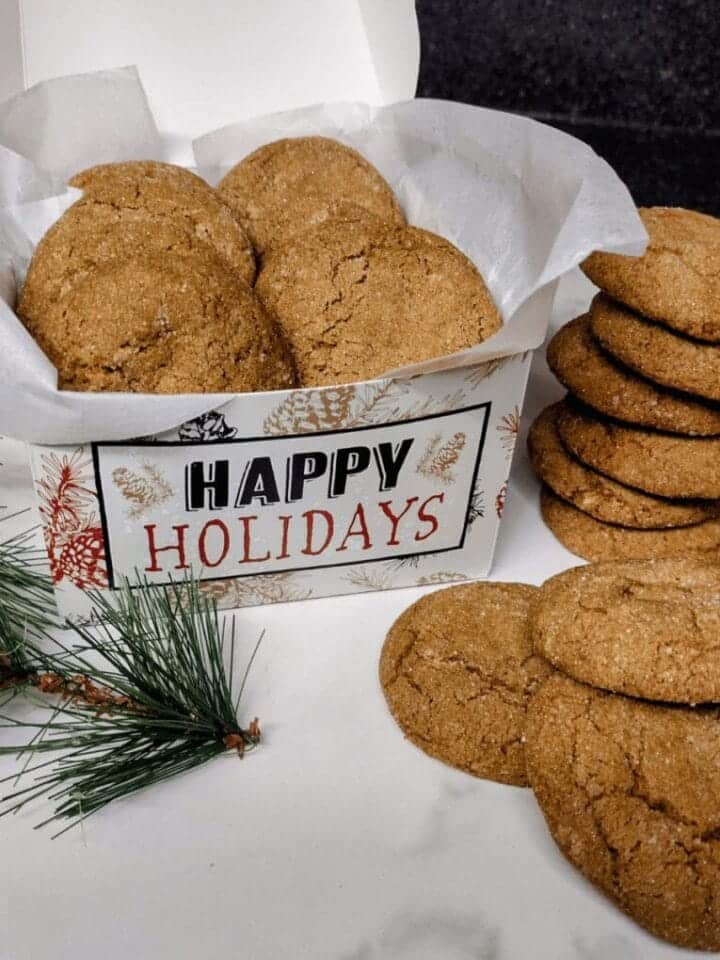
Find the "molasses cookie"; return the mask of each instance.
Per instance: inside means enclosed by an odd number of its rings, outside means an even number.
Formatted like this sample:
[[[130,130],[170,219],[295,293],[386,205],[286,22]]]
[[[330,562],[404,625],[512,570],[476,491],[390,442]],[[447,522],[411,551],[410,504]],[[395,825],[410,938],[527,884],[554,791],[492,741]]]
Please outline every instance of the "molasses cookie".
[[[690,437],[654,432],[600,419],[574,405],[563,404],[558,415],[557,427],[560,438],[566,449],[586,465],[624,484],[654,495],[665,497],[720,498],[720,438]]]
[[[708,215],[680,208],[652,207],[638,210],[651,240],[646,252],[641,258],[605,253],[593,253],[581,266],[587,276],[614,299],[659,322],[700,340],[720,342],[720,315],[717,310],[720,299],[720,220]]]
[[[140,256],[143,252],[192,254],[196,252],[205,257],[216,255],[245,282],[251,283],[254,276],[254,259],[247,239],[229,211],[214,198],[191,198],[185,193],[181,209],[174,198],[162,188],[146,206],[125,206],[99,199],[83,199],[74,204],[47,232],[36,248],[19,298],[18,311],[22,318],[31,323],[42,317],[52,304],[90,271],[109,260]]]
[[[295,353],[300,379],[305,386],[320,386],[371,379],[395,368],[463,350],[488,338],[501,327],[501,319],[477,268],[451,243],[425,230],[372,224],[328,221],[313,230],[304,232],[294,245],[272,251],[264,261],[255,290],[279,322]]]
[[[626,366],[619,365],[601,348],[591,332],[589,315],[583,315],[563,326],[550,342],[547,352],[548,364],[555,375],[568,390],[589,406],[601,413],[629,423],[665,431],[691,435],[720,435],[720,408],[705,404],[690,397],[662,389],[654,384],[633,374]],[[644,350],[639,356],[641,364],[646,354]],[[720,369],[720,349],[718,363]],[[622,328],[618,333],[623,336]]]
[[[127,198],[129,192],[137,187],[138,183],[152,181],[176,190],[199,190],[213,196],[214,191],[203,179],[184,167],[158,161],[126,161],[97,165],[78,172],[69,181],[69,185],[82,190],[87,196],[100,195],[107,201],[114,194],[121,198]]]
[[[688,527],[661,529],[634,529],[601,522],[574,507],[544,487],[541,492],[541,510],[543,519],[556,538],[572,553],[589,561],[630,560],[694,557],[711,560],[716,558],[720,549],[720,520],[713,519]]]
[[[258,254],[264,254],[272,245],[284,243],[295,234],[333,217],[333,204],[345,202],[360,206],[384,221],[403,225],[404,218],[391,188],[377,170],[355,150],[332,139],[321,137],[302,137],[283,139],[262,146],[233,167],[218,186],[219,193],[238,215]]]
[[[720,402],[720,346],[699,342],[676,334],[633,313],[603,296],[598,296],[593,301],[590,313],[590,323],[593,334],[605,350],[618,360],[641,375],[659,384],[713,401]]]
[[[638,529],[689,526],[719,515],[718,504],[710,501],[675,501],[658,498],[627,487],[588,468],[571,456],[561,443],[556,426],[558,416],[564,404],[555,404],[545,409],[531,426],[528,437],[528,448],[531,465],[537,475],[555,494],[596,519],[605,522]]]
[[[532,697],[528,708],[526,753],[528,778],[554,840],[571,863],[633,919],[655,935],[685,948],[720,950],[720,808],[715,800],[720,794],[720,718],[719,711],[663,706],[603,692],[556,673]]]
[[[391,712],[408,739],[430,755],[477,776],[515,785],[526,785],[523,750],[525,706],[532,691],[550,670],[546,662],[532,653],[528,627],[528,613],[538,589],[529,585],[485,582],[449,588],[421,598],[399,617],[388,634],[380,659],[380,679]]]
[[[534,649],[562,671],[580,681],[609,690],[648,699],[684,703],[720,702],[720,659],[717,652],[720,639],[720,564],[687,559],[600,563],[570,569],[545,581],[533,607],[531,626]]]
[[[294,372],[290,356],[283,339],[248,286],[231,274],[219,260],[145,253],[141,258],[108,261],[77,282],[28,327],[58,371],[60,388],[68,390],[162,393],[235,392],[282,389],[294,386]]]

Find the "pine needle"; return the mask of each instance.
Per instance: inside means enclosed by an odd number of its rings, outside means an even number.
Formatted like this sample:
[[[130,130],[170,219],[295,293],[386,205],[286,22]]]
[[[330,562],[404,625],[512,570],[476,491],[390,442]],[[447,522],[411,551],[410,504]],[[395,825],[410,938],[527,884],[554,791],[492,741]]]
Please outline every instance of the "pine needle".
[[[75,642],[71,645],[43,634],[53,645],[52,653],[33,640],[29,644],[36,675],[34,682],[41,692],[59,694],[63,699],[50,708],[42,697],[47,716],[42,722],[27,722],[0,713],[0,726],[35,734],[29,743],[0,748],[0,754],[16,753],[25,758],[26,767],[5,780],[30,782],[0,798],[0,816],[19,811],[42,796],[54,802],[53,814],[40,825],[68,818],[71,822],[61,833],[112,802],[191,769],[231,749],[241,756],[260,742],[260,729],[256,719],[246,729],[240,726],[236,711],[247,673],[235,700],[232,673],[226,672],[226,663],[235,661],[236,634],[234,621],[220,622],[215,603],[204,596],[195,580],[164,587],[155,586],[140,578],[128,583],[110,600],[100,592],[91,593],[95,611],[90,626],[72,626]],[[26,762],[45,753],[60,754],[55,762]]]
[[[0,541],[0,689],[12,689],[24,680],[31,669],[27,656],[25,642],[28,636],[42,634],[57,621],[52,584],[43,568],[47,560],[42,551],[32,547],[33,529]],[[4,516],[3,521],[13,520],[18,514]]]

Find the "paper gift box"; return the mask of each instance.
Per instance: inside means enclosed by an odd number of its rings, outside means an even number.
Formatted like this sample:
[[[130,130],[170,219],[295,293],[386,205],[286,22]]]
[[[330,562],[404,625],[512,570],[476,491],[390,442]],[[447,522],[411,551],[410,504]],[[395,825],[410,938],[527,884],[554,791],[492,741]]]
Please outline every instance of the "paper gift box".
[[[458,104],[412,99],[418,64],[417,26],[411,4],[348,0],[299,5],[276,2],[252,7],[222,1],[208,10],[186,1],[148,7],[134,2],[119,7],[76,0],[58,7],[47,0],[24,0],[18,36],[24,48],[25,82],[44,81],[0,106],[0,273],[5,301],[0,303],[3,354],[0,358],[0,431],[27,442],[60,611],[80,619],[89,612],[88,587],[111,591],[137,573],[158,584],[195,572],[221,605],[234,606],[481,577],[489,573],[532,352],[544,339],[557,280],[593,249],[640,253],[646,236],[627,191],[606,163],[576,139],[525,118]],[[449,237],[478,265],[505,320],[504,330],[480,346],[363,383],[269,393],[172,397],[57,392],[55,372],[10,309],[34,242],[78,194],[63,187],[67,174],[92,163],[138,157],[161,157],[195,165],[212,180],[251,149],[274,138],[326,134],[351,144],[376,164],[395,189],[409,221]],[[89,69],[97,72],[45,80],[59,73]],[[110,69],[130,61],[136,68]]]

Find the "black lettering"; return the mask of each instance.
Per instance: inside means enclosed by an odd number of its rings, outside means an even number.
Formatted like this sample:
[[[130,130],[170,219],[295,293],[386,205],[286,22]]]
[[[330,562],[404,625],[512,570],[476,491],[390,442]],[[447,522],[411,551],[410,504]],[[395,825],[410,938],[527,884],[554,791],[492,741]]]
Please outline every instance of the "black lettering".
[[[256,498],[263,505],[280,503],[280,496],[275,477],[271,457],[264,456],[252,459],[245,471],[235,503],[235,507],[249,506]]]
[[[191,462],[185,469],[185,488],[186,510],[191,511],[205,508],[207,495],[209,510],[219,510],[227,507],[229,502],[229,461],[221,460],[208,463],[200,461]]]
[[[346,490],[348,477],[365,471],[370,463],[370,450],[366,447],[349,447],[339,449],[332,459],[329,495],[332,498],[343,495]]]
[[[288,462],[287,493],[286,498],[288,502],[294,502],[302,499],[306,482],[321,476],[327,471],[328,456],[322,452],[294,453]]]
[[[400,471],[406,460],[414,441],[412,438],[406,438],[395,446],[389,442],[380,442],[374,450],[374,455],[381,479],[380,491],[385,491],[393,489],[397,486]]]

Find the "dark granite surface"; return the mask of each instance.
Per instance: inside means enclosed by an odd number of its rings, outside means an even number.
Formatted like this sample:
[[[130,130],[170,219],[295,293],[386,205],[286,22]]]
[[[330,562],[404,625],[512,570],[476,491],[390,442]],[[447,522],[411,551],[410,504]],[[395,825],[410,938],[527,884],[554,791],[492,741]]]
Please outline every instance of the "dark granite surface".
[[[608,0],[416,0],[423,45],[418,94],[424,96],[446,98],[524,113],[560,127],[588,142],[611,163],[627,183],[639,204],[678,204],[720,214],[720,2],[716,0],[663,0],[643,2]]]

